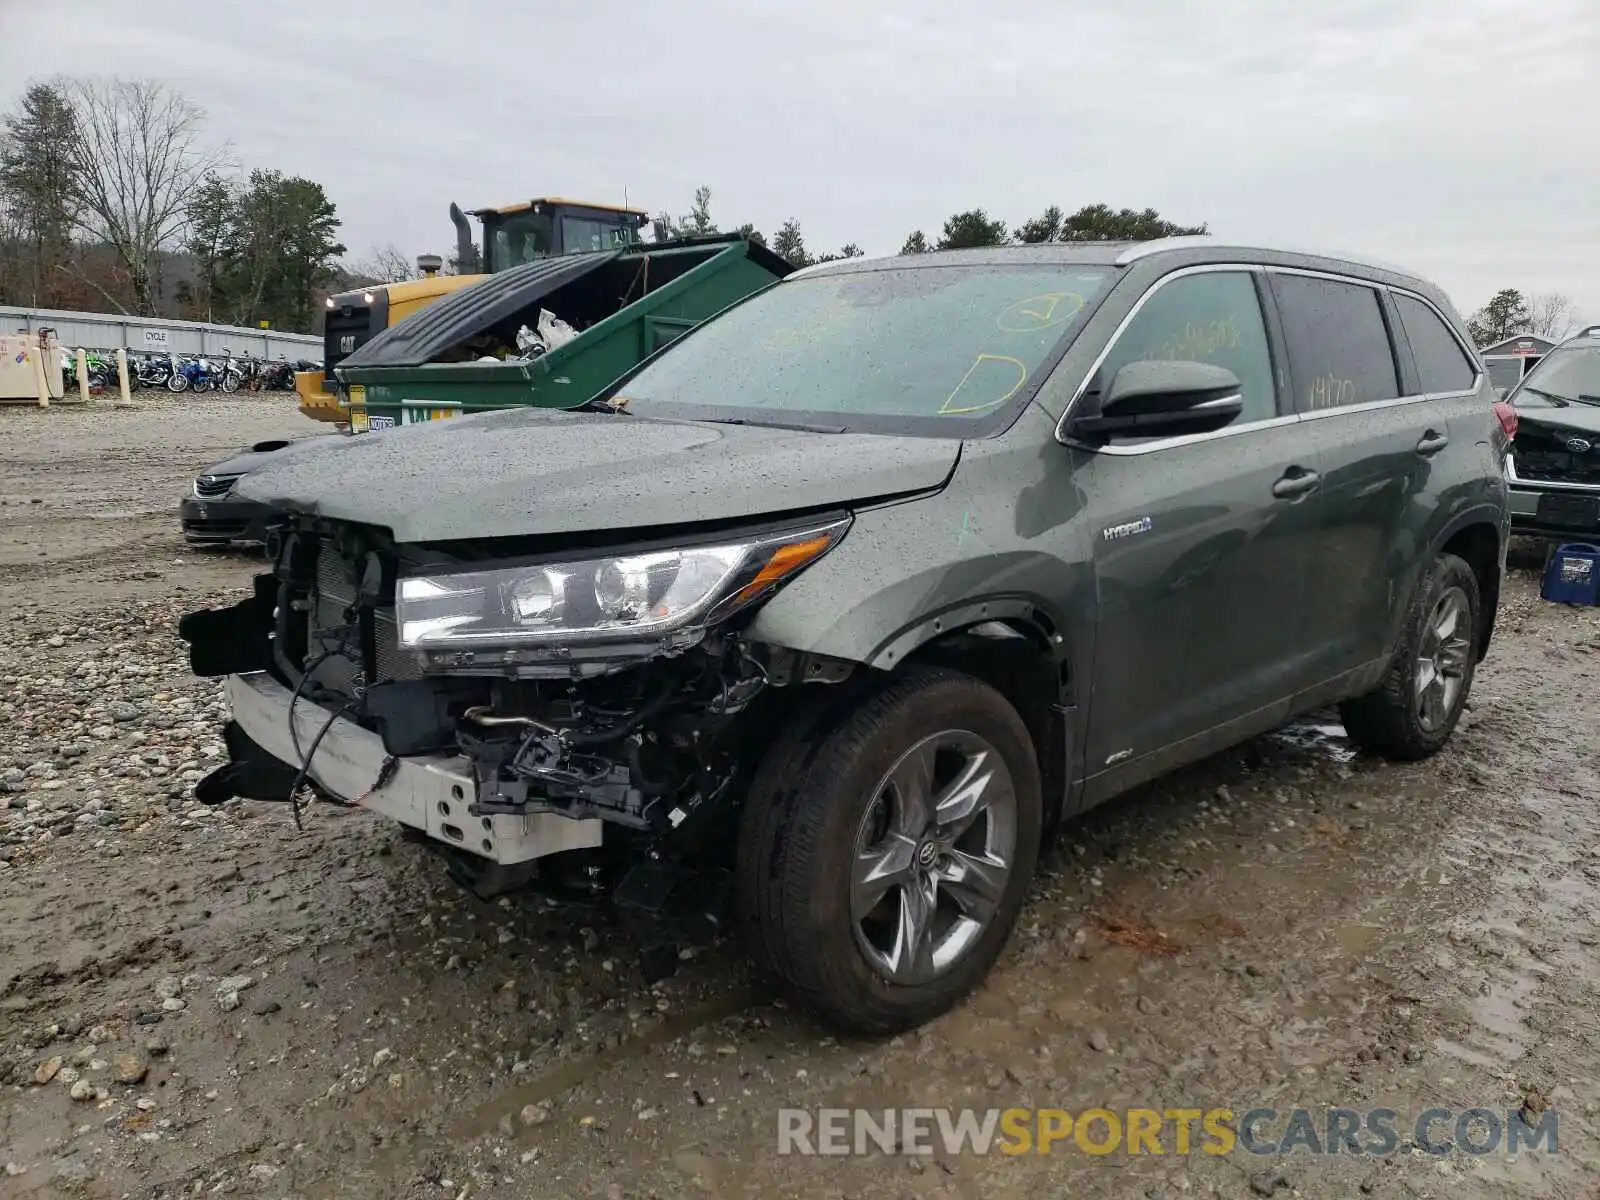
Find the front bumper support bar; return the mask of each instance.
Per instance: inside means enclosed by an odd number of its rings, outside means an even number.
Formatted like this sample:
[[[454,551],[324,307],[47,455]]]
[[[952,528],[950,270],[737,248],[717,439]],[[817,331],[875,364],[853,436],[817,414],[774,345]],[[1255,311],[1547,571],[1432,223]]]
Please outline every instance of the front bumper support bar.
[[[385,785],[375,788],[388,758],[381,736],[346,718],[337,717],[318,746],[307,775],[335,798],[385,815],[445,845],[502,864],[515,864],[566,851],[598,847],[602,843],[602,820],[574,819],[550,812],[521,815],[471,816],[476,787],[468,761],[460,756],[401,757]],[[281,780],[282,774],[253,751],[262,751],[292,776],[299,762],[289,728],[290,691],[264,670],[228,676],[226,690],[235,723],[244,740],[228,738],[234,762],[205,781],[217,780],[210,802],[217,802],[229,784],[229,770],[239,779]],[[293,708],[300,749],[308,749],[332,714],[304,697]],[[241,761],[239,749],[249,750],[250,763]],[[234,790],[234,795],[251,795],[249,790]]]

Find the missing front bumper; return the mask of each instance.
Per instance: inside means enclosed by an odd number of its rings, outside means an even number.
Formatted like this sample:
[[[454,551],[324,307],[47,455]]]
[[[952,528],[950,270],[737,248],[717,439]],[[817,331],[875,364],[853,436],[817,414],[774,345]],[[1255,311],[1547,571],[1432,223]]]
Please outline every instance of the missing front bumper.
[[[468,762],[460,756],[401,757],[386,784],[375,788],[388,757],[380,736],[343,717],[335,719],[317,749],[307,776],[337,799],[383,814],[443,844],[501,864],[515,864],[566,851],[598,847],[602,840],[602,822],[597,819],[574,819],[551,813],[473,817],[467,810],[474,800],[475,785]],[[268,673],[256,671],[228,677],[226,688],[235,724],[244,736],[292,776],[298,758],[289,725],[291,692]],[[303,698],[293,708],[299,747],[308,748],[331,716],[327,710]],[[281,780],[281,774],[256,761],[238,779]],[[228,785],[224,776],[212,790],[214,803],[221,788]],[[242,760],[230,743],[236,767]],[[233,795],[251,794],[237,789]]]

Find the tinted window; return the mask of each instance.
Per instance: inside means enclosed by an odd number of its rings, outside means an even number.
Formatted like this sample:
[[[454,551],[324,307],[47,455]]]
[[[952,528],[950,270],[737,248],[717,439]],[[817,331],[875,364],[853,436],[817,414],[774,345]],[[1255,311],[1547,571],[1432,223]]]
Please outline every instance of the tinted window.
[[[1206,272],[1173,279],[1150,294],[1105,360],[1099,376],[1101,388],[1108,386],[1116,371],[1129,362],[1149,360],[1186,360],[1212,363],[1230,370],[1240,379],[1244,409],[1235,423],[1269,418],[1277,414],[1272,364],[1257,293],[1252,277],[1246,272]]]
[[[631,412],[703,419],[736,419],[754,424],[802,421],[864,432],[889,432],[964,437],[1032,394],[1053,363],[1052,350],[1076,334],[1079,312],[1113,277],[1111,267],[1029,264],[922,267],[911,265],[800,278],[773,286],[690,332],[621,387],[612,402],[626,400]]]
[[[1395,294],[1394,298],[1412,353],[1419,377],[1421,393],[1431,394],[1469,390],[1478,371],[1447,326],[1428,305],[1410,296]]]
[[[1319,410],[1396,398],[1399,394],[1396,370],[1377,291],[1372,287],[1309,276],[1277,274],[1274,283],[1296,383],[1297,401],[1303,410]]]

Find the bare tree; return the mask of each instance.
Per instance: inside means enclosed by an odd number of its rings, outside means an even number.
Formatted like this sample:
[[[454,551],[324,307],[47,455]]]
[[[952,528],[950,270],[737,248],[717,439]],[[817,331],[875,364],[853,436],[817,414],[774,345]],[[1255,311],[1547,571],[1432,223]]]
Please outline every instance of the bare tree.
[[[156,81],[113,78],[66,79],[57,84],[71,102],[76,120],[74,134],[63,149],[70,166],[78,211],[75,221],[88,237],[110,244],[129,277],[138,313],[153,316],[156,311],[155,275],[159,253],[175,246],[187,222],[189,194],[207,175],[224,164],[225,151],[204,146],[199,138],[204,112],[178,92]]]
[[[418,274],[409,258],[393,242],[379,246],[374,246],[364,258],[348,263],[345,268],[352,286],[400,282],[414,278]]]
[[[1555,340],[1563,338],[1579,324],[1579,319],[1569,296],[1553,292],[1530,296],[1528,300],[1528,329],[1532,334]]]

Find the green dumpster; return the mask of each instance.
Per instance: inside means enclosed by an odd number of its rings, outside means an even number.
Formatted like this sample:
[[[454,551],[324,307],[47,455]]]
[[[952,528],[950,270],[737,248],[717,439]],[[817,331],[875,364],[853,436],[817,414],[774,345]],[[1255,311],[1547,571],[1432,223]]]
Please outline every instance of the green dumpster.
[[[738,234],[689,239],[540,261],[492,276],[443,299],[390,328],[346,358],[334,372],[354,433],[478,411],[519,406],[579,407],[673,339],[741,299],[778,281],[794,269],[785,259]],[[518,329],[536,329],[540,309],[566,322],[577,335],[535,358],[499,357],[516,346]]]

